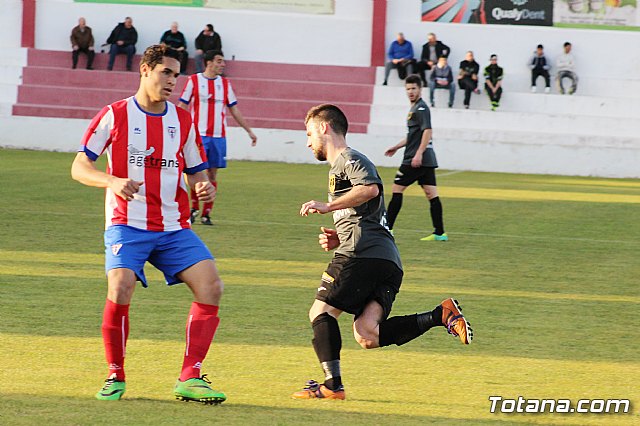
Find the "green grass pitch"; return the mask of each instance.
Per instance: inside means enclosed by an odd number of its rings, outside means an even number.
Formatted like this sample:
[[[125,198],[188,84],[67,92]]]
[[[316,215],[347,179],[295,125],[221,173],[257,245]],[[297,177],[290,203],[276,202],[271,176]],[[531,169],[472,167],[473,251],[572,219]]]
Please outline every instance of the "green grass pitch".
[[[220,190],[214,213],[215,226],[194,228],[213,251],[226,286],[220,313],[222,322],[203,370],[229,398],[221,407],[175,402],[171,391],[182,361],[184,327],[191,298],[186,286],[165,287],[160,274],[148,265],[149,289],[137,288],[131,308],[131,330],[126,363],[128,387],[124,400],[114,403],[93,400],[106,374],[99,328],[106,287],[103,271],[103,191],[73,182],[68,174],[73,154],[1,149],[0,162],[0,424],[92,425],[97,424],[456,424],[640,424],[639,316],[640,300],[640,180],[626,180],[440,171],[439,183],[449,243],[423,243],[418,240],[431,229],[427,202],[416,186],[408,191],[396,227],[396,238],[405,266],[405,279],[392,314],[405,314],[430,309],[447,296],[457,297],[475,330],[475,342],[467,348],[438,328],[405,346],[365,351],[351,338],[351,316],[340,317],[344,345],[342,360],[347,401],[295,401],[288,396],[310,378],[322,378],[311,345],[307,311],[330,255],[319,250],[317,236],[320,225],[331,225],[331,216],[299,217],[300,203],[326,197],[328,166],[233,161],[220,175]],[[628,398],[634,402],[632,413],[624,415],[546,414],[490,414],[488,397],[496,394],[508,398]],[[380,168],[388,194],[395,169]]]

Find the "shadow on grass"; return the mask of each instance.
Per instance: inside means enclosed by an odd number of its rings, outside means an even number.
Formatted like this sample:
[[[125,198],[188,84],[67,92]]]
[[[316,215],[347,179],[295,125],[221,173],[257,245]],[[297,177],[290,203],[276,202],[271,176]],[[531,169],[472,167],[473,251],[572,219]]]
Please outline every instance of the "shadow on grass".
[[[195,424],[202,422],[209,424],[354,424],[378,425],[385,424],[393,425],[404,424],[458,424],[462,419],[441,417],[382,414],[349,411],[349,401],[295,401],[302,408],[282,407],[268,407],[246,404],[235,404],[229,402],[216,406],[143,398],[124,399],[118,402],[108,402],[85,398],[15,394],[1,395],[3,408],[0,412],[0,423],[14,425],[53,424],[95,424],[175,424],[186,423]],[[502,423],[499,419],[484,419],[470,418],[474,425]]]

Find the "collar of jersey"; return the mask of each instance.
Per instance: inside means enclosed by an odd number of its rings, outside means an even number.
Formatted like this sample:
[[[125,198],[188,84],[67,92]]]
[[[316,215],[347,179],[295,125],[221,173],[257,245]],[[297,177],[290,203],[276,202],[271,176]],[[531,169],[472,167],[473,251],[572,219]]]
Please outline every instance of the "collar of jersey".
[[[203,77],[204,78],[208,80],[215,80],[219,78],[220,77],[219,75],[213,78],[209,78],[204,75],[204,73],[201,73],[201,74]]]
[[[161,113],[152,113],[144,110],[138,103],[135,97],[134,95],[133,100],[137,108],[142,112],[147,115],[152,116],[163,116],[167,114],[168,108],[167,102],[165,100],[165,110]]]

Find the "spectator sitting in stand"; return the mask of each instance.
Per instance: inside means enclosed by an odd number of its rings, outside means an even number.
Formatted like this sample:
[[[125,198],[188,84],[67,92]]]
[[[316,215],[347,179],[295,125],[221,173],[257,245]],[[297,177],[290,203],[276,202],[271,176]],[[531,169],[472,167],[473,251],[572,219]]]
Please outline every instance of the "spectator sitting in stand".
[[[428,86],[425,71],[430,70],[436,65],[440,56],[448,57],[450,53],[450,48],[446,45],[439,41],[434,33],[428,33],[428,42],[423,45],[420,61],[417,64],[417,71],[420,75],[425,87]]]
[[[578,77],[575,71],[575,64],[573,55],[571,54],[572,46],[570,42],[564,42],[564,53],[559,56],[556,63],[558,69],[557,78],[556,76],[559,91],[561,94],[565,94],[562,78],[568,78],[572,81],[571,87],[568,92],[571,96],[577,89]]]
[[[458,77],[458,84],[460,89],[464,90],[464,106],[467,110],[469,108],[471,93],[474,92],[479,94],[478,85],[479,64],[474,59],[473,51],[468,51],[465,56],[465,60],[461,61],[460,65],[460,69]]]
[[[490,57],[490,65],[484,68],[485,85],[485,89],[492,105],[491,109],[494,111],[498,108],[502,92],[503,69],[497,64],[498,60],[497,55],[493,54]]]
[[[83,53],[87,55],[87,62],[86,69],[91,70],[94,68],[92,66],[95,55],[94,46],[94,39],[91,28],[87,26],[85,18],[81,17],[78,21],[78,25],[72,29],[70,39],[72,47],[72,68],[76,70],[79,54],[79,53]]]
[[[388,51],[388,61],[385,66],[385,75],[383,85],[387,85],[388,77],[392,68],[397,68],[399,79],[404,80],[408,74],[413,74],[414,54],[411,42],[405,39],[403,33],[398,33],[396,40],[392,42]]]
[[[447,57],[441,56],[438,60],[438,64],[434,67],[430,77],[429,85],[430,93],[430,101],[431,107],[435,107],[434,100],[434,93],[436,89],[449,89],[449,101],[448,105],[450,109],[453,107],[455,92],[455,85],[453,80],[453,76],[451,68],[447,63]]]
[[[166,45],[178,51],[179,53],[180,71],[183,75],[186,71],[188,56],[186,40],[182,32],[178,31],[178,22],[172,22],[169,30],[165,31],[160,40],[160,44]]]
[[[115,60],[117,54],[126,54],[127,58],[126,67],[127,71],[131,71],[133,57],[136,51],[135,46],[137,42],[138,36],[136,29],[132,26],[132,18],[126,16],[124,22],[118,24],[113,30],[106,42],[110,45],[109,60],[107,69],[112,71]]]
[[[541,43],[537,48],[529,62],[529,66],[532,70],[531,77],[531,89],[532,93],[536,93],[537,89],[536,85],[536,81],[539,76],[543,76],[545,83],[545,93],[550,93],[550,77],[549,70],[551,67],[550,63],[544,54],[544,49]]]
[[[214,28],[212,24],[207,24],[205,27],[195,39],[195,46],[196,50],[195,59],[195,63],[196,73],[200,73],[204,71],[204,65],[203,56],[208,51],[222,51],[222,44],[220,35],[214,31]]]

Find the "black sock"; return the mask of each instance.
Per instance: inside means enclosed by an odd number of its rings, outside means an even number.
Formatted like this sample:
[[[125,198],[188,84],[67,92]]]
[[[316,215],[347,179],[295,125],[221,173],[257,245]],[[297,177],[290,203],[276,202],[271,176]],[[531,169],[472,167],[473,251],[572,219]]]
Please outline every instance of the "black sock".
[[[398,214],[401,209],[402,205],[403,195],[402,193],[393,193],[392,198],[389,204],[387,211],[387,223],[389,229],[393,229],[394,224]]]
[[[316,317],[312,324],[314,335],[312,342],[315,351],[325,374],[325,386],[331,390],[336,390],[342,385],[340,371],[340,354],[342,343],[339,327],[336,319],[327,313],[323,313]]]
[[[382,322],[379,329],[379,343],[380,347],[387,346],[394,344],[400,346],[418,337],[423,334],[431,328],[442,325],[441,316],[442,318],[442,310],[439,305],[434,310],[418,314],[392,317]]]
[[[440,235],[444,234],[443,216],[442,207],[439,197],[435,197],[429,200],[430,204],[430,211],[435,234]]]

